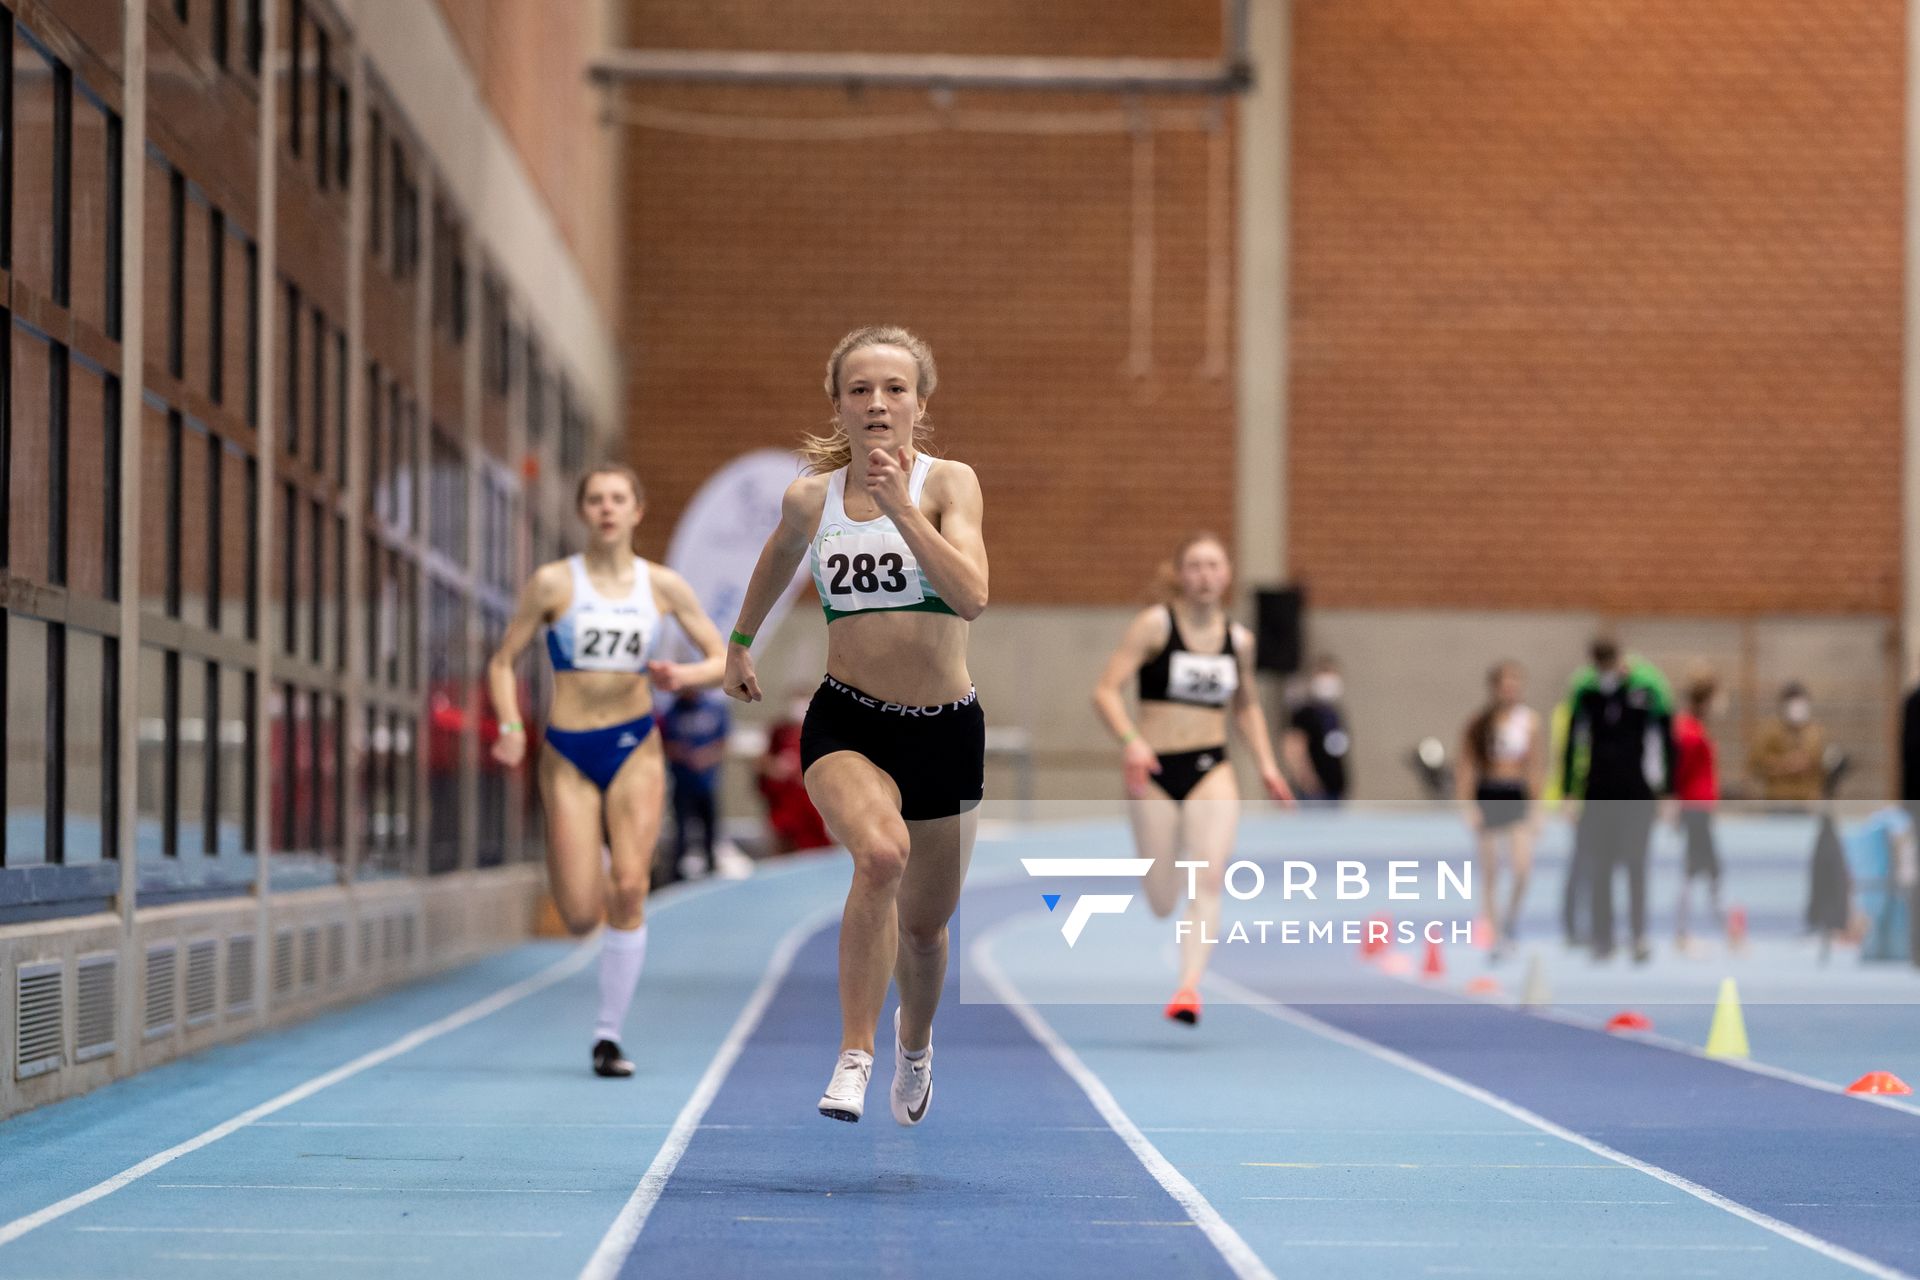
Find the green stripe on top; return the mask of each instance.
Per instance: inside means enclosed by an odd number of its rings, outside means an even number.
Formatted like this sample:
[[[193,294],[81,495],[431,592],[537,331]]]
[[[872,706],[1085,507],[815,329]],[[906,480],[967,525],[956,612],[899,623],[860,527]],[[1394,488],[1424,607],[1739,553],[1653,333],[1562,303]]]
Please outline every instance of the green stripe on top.
[[[943,600],[937,597],[929,597],[920,602],[897,606],[876,607],[858,610],[841,611],[821,602],[828,624],[843,617],[882,612],[926,612],[958,616],[956,611]]]

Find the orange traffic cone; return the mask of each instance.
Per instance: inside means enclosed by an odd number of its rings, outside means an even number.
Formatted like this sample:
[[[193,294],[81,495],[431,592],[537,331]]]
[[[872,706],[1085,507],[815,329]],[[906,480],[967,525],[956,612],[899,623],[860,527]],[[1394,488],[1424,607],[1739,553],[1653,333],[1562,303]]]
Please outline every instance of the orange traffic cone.
[[[1900,1095],[1910,1095],[1915,1091],[1894,1074],[1886,1071],[1874,1071],[1866,1074],[1847,1087],[1847,1092],[1855,1094]]]
[[[1731,951],[1739,952],[1744,951],[1748,935],[1748,918],[1746,909],[1742,906],[1731,906],[1726,911],[1726,923],[1728,946]]]
[[[1436,941],[1429,941],[1422,971],[1426,978],[1437,979],[1445,975],[1445,966],[1441,944]]]
[[[1610,1032],[1643,1031],[1651,1030],[1653,1024],[1647,1016],[1637,1011],[1628,1010],[1618,1013],[1606,1023],[1606,1029]]]

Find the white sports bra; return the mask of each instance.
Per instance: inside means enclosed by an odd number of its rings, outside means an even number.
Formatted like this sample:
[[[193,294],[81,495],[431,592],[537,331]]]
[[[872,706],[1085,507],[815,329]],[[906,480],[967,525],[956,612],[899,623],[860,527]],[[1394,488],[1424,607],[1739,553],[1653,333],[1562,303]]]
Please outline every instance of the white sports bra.
[[[581,554],[567,559],[572,576],[572,595],[568,608],[547,627],[548,650],[554,672],[587,671],[643,673],[653,640],[659,630],[660,613],[654,598],[648,563],[638,556],[633,557],[635,579],[633,590],[624,600],[603,596],[593,585]]]

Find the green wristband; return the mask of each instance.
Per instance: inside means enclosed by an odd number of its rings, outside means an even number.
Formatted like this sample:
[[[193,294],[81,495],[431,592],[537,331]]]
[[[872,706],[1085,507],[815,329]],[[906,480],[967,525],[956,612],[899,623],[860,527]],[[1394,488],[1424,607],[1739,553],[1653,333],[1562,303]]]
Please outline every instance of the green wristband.
[[[1141,736],[1138,729],[1133,729],[1121,738],[1121,744],[1123,747],[1130,744]]]
[[[498,733],[502,735],[520,734],[524,732],[524,724],[518,721],[498,725]]]
[[[749,648],[755,638],[751,635],[746,635],[736,629],[731,632],[730,643],[737,644],[744,648]]]

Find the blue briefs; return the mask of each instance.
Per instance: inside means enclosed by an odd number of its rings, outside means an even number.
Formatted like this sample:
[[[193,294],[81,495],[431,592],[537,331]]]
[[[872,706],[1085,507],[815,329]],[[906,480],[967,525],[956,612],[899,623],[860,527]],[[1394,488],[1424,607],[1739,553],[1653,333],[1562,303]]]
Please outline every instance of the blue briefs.
[[[592,730],[565,730],[549,726],[546,732],[546,740],[559,754],[605,792],[631,753],[642,745],[655,726],[653,716],[647,715],[625,723]]]

